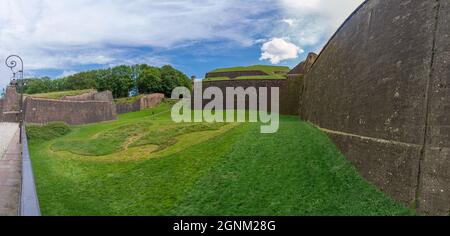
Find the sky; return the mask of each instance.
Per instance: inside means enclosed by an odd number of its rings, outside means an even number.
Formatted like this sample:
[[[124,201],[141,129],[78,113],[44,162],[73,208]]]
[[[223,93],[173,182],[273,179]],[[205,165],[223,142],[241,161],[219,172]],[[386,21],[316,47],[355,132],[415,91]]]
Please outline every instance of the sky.
[[[364,1],[362,0],[164,0],[0,0],[0,88],[8,84],[12,74],[3,62],[9,54],[18,54],[24,59],[25,77],[42,76],[58,78],[91,69],[111,67],[117,65],[149,64],[155,66],[171,65],[190,76],[194,75],[201,79],[209,71],[220,67],[255,65],[255,64],[295,66],[307,56],[308,52],[319,52],[337,29],[351,13]]]

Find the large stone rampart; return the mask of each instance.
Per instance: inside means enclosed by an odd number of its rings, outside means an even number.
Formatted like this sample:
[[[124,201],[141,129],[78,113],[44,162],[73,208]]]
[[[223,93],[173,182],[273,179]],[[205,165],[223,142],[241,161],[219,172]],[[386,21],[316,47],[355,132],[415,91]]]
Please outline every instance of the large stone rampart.
[[[115,107],[111,102],[103,101],[72,101],[43,99],[28,97],[25,101],[25,121],[29,123],[45,123],[59,121],[65,122],[69,124],[76,125],[94,123],[105,121],[114,120],[116,119],[116,114]]]
[[[450,209],[450,109],[450,2],[445,0],[408,1],[394,0],[369,0],[364,3],[342,26],[325,47],[314,64],[311,71],[306,75],[300,108],[302,118],[315,124],[330,135],[340,149],[356,166],[364,177],[395,198],[427,214],[449,215]]]
[[[270,109],[271,88],[280,88],[280,113],[283,114],[294,115],[298,114],[298,105],[299,91],[294,86],[300,86],[303,84],[298,82],[302,79],[291,80],[283,79],[275,80],[271,80],[256,79],[252,80],[235,80],[213,81],[203,81],[202,83],[203,91],[210,87],[215,87],[219,88],[222,92],[225,99],[227,95],[226,88],[238,88],[240,87],[245,89],[250,88],[256,88],[259,96],[259,88],[267,88],[268,94],[268,109]],[[203,102],[203,107],[212,100],[204,99]],[[248,97],[246,97],[246,109],[250,109],[248,102]],[[239,102],[239,98],[235,96],[235,106]],[[223,106],[226,107],[226,101],[224,100]]]

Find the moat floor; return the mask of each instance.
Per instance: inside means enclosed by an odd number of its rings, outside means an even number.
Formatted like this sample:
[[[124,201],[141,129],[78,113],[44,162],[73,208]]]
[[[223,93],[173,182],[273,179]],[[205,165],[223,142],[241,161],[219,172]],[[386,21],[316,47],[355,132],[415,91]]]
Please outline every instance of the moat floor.
[[[117,121],[84,126],[76,126],[66,135],[60,136],[57,131],[64,128],[36,130],[29,132],[31,157],[37,183],[37,188],[43,215],[92,215],[96,216],[161,215],[301,215],[414,215],[413,211],[392,200],[361,178],[355,169],[320,130],[294,117],[282,116],[278,134],[260,134],[260,123],[233,124],[175,124],[170,118],[170,107],[164,105],[158,108],[122,115]]]

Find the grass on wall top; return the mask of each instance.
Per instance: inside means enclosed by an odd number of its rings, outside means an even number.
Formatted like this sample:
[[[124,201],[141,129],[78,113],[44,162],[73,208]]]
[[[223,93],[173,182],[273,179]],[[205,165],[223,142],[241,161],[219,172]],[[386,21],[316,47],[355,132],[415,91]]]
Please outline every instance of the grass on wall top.
[[[237,77],[231,80],[253,80],[251,79],[269,80],[286,79],[285,73],[289,72],[290,68],[289,67],[281,66],[258,65],[255,65],[247,67],[241,66],[226,68],[221,68],[211,71],[210,73],[230,72],[247,71],[262,71],[268,75],[263,76],[257,75],[259,76],[243,76]],[[205,81],[217,81],[230,80],[230,77],[210,77],[205,79]]]
[[[290,68],[289,67],[281,66],[258,65],[252,65],[254,66],[250,66],[244,67],[246,66],[241,66],[226,68],[219,68],[212,71],[211,72],[211,73],[222,72],[244,71],[253,71],[257,70],[258,71],[262,71],[270,75],[271,74],[275,74],[275,72],[289,72]]]
[[[227,77],[215,77],[207,78],[203,81],[215,81],[234,80],[279,80],[286,79],[286,76],[282,75],[269,75],[267,76],[242,76],[231,79]]]
[[[96,91],[91,89],[87,89],[85,90],[73,90],[69,91],[53,92],[48,93],[32,94],[27,94],[24,96],[34,97],[34,98],[53,99],[61,99],[62,97],[69,96],[75,96],[80,95],[91,92]]]

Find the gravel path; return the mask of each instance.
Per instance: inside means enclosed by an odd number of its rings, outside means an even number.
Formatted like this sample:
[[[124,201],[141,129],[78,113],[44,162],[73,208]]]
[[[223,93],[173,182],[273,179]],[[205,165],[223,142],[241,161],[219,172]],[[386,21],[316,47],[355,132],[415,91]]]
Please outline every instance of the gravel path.
[[[0,160],[2,159],[12,139],[19,128],[17,123],[0,123]]]

